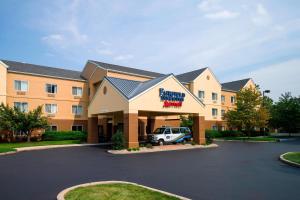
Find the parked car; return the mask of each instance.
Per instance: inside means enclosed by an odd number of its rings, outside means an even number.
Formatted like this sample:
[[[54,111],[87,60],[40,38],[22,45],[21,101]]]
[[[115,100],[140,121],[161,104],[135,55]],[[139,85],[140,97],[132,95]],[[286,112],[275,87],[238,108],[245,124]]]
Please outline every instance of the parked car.
[[[153,133],[148,135],[148,140],[152,143],[158,144],[162,145],[168,143],[177,143],[186,141],[191,140],[192,136],[192,134],[189,128],[187,127],[160,127],[162,128],[157,128]]]

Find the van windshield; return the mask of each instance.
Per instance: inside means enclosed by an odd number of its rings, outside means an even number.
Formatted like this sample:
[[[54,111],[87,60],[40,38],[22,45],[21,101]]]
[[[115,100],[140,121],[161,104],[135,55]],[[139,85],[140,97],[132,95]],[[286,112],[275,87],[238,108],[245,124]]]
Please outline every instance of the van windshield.
[[[164,128],[157,128],[154,132],[153,134],[163,134],[164,130],[166,129]]]

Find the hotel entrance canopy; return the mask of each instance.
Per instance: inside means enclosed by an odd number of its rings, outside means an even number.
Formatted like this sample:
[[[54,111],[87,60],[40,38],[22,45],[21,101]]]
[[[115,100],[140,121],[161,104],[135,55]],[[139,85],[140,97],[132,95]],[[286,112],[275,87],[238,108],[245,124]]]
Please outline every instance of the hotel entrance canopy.
[[[176,78],[173,74],[163,76],[144,82],[108,77],[106,76],[98,88],[88,108],[89,124],[89,137],[95,134],[96,129],[91,122],[96,123],[99,115],[103,115],[123,112],[124,130],[125,138],[127,138],[128,143],[132,142],[137,144],[138,140],[130,141],[130,137],[137,137],[137,120],[138,116],[153,116],[176,115],[192,114],[196,117],[204,116],[204,107],[206,106],[181,83]],[[136,145],[128,145],[132,147]]]

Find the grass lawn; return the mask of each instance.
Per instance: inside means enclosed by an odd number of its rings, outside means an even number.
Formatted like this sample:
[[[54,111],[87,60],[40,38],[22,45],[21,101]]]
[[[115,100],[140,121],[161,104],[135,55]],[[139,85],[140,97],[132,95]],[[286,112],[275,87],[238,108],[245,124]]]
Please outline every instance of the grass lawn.
[[[79,140],[64,140],[62,141],[46,141],[32,142],[28,142],[10,143],[0,143],[0,153],[15,151],[16,151],[15,148],[26,147],[38,146],[55,145],[59,145],[74,144],[78,144],[82,142]]]
[[[290,153],[289,153],[283,156],[284,158],[290,161],[300,164],[300,152],[292,152]]]
[[[159,192],[154,191],[141,187],[134,185],[122,183],[114,183],[110,184],[101,184],[92,186],[82,187],[77,188],[68,192],[65,196],[65,200],[99,200],[97,199],[106,200],[130,200],[134,199],[143,200],[178,200],[178,198],[166,195]]]
[[[229,140],[233,140],[248,141],[265,141],[276,142],[279,140],[273,137],[268,136],[264,136],[262,137],[227,137],[221,138],[219,139]]]

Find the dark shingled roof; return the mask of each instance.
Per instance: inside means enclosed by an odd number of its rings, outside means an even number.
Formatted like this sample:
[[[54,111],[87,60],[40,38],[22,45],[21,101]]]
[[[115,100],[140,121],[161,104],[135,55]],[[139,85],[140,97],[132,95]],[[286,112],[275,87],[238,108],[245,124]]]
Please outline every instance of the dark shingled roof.
[[[156,77],[164,76],[165,74],[158,73],[144,70],[128,67],[117,65],[105,63],[97,61],[90,60],[88,61],[94,63],[100,67],[104,68],[108,70],[115,71],[119,71],[121,72],[134,74],[138,75],[151,77],[155,78]]]
[[[220,84],[222,85],[222,90],[225,90],[236,91],[236,92],[242,89],[247,83],[250,79],[251,78],[246,78],[248,79],[245,79],[234,81],[224,83]]]
[[[111,84],[115,86],[115,88],[119,90],[127,99],[130,99],[136,96],[155,85],[160,82],[166,78],[170,76],[171,75],[165,75],[160,77],[152,79],[148,81],[143,82],[130,80],[123,79],[111,77],[105,77]]]
[[[196,78],[208,68],[206,67],[207,68],[203,68],[188,72],[182,74],[176,75],[176,78],[181,82],[183,82],[188,83],[192,81]]]
[[[21,62],[11,61],[5,60],[1,60],[2,62],[8,66],[8,71],[24,73],[31,74],[47,76],[60,78],[65,79],[67,79],[85,81],[85,79],[80,76],[81,72],[72,70],[68,70],[64,69],[51,67],[38,65],[25,63]]]

